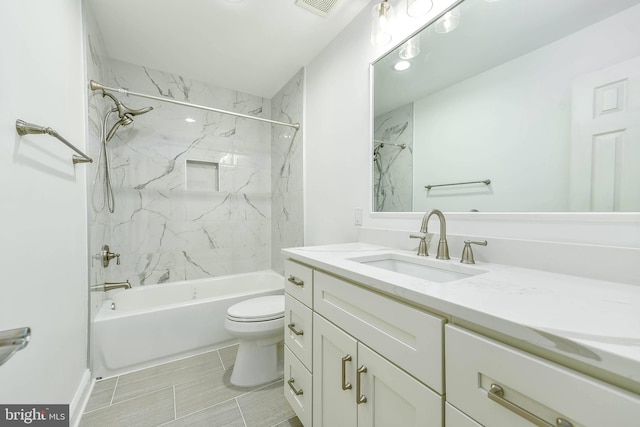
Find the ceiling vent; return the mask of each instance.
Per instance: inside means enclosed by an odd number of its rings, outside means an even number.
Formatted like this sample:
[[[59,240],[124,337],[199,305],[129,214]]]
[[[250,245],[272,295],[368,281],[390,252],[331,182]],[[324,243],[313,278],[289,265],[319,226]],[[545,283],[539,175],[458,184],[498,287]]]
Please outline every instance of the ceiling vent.
[[[323,17],[326,17],[334,7],[338,0],[296,0],[295,4],[314,13]]]

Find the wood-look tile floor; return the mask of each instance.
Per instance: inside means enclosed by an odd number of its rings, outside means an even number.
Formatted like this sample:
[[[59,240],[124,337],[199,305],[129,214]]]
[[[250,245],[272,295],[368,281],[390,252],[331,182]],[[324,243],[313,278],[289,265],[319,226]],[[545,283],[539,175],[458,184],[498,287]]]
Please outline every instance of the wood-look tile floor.
[[[245,427],[303,427],[284,398],[283,380],[252,388],[241,388],[231,385],[229,380],[237,349],[235,345],[228,347],[96,382],[80,422],[80,427],[115,427],[194,426],[211,427],[222,426]]]

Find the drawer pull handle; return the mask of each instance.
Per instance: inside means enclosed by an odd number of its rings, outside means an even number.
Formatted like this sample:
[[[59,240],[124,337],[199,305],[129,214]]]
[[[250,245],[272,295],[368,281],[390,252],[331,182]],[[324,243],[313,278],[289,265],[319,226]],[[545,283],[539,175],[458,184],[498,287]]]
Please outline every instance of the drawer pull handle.
[[[504,389],[500,386],[496,384],[492,384],[487,395],[489,399],[511,411],[537,426],[542,427],[573,427],[573,425],[568,421],[562,418],[557,418],[555,426],[524,409],[505,399],[504,396]]]
[[[299,331],[296,329],[295,328],[295,324],[293,323],[289,323],[287,326],[294,334],[299,336],[304,334],[304,331]]]
[[[361,367],[357,369],[357,375],[356,396],[356,400],[357,404],[367,403],[367,399],[366,396],[362,395],[361,392],[361,376],[362,374],[367,372],[367,370],[366,366],[362,365]]]
[[[294,378],[290,378],[287,382],[292,391],[293,391],[295,395],[301,395],[303,394],[303,390],[302,389],[298,390],[294,387],[293,382],[294,384]]]
[[[304,286],[304,281],[299,279],[292,275],[291,274],[287,280],[291,283],[295,285],[295,286],[302,287]]]
[[[346,362],[352,361],[352,357],[350,355],[346,355],[346,356],[342,358],[342,375],[341,380],[342,386],[342,390],[347,390],[352,389],[352,385],[350,383],[346,383]]]

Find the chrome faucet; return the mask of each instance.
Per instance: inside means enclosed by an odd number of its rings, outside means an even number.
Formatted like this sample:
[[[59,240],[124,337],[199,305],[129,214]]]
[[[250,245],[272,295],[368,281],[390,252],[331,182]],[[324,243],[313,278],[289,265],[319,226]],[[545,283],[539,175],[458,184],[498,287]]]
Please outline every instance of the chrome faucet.
[[[102,291],[107,292],[111,290],[122,288],[123,289],[129,289],[132,287],[127,279],[125,282],[106,282],[101,284],[93,285],[89,288],[93,291]]]
[[[443,213],[440,210],[434,209],[424,214],[421,227],[419,234],[411,234],[410,237],[420,239],[417,255],[422,256],[428,256],[428,253],[426,239],[428,235],[428,222],[431,216],[435,214],[438,218],[440,223],[440,237],[437,250],[437,259],[450,260],[446,236],[446,221]]]

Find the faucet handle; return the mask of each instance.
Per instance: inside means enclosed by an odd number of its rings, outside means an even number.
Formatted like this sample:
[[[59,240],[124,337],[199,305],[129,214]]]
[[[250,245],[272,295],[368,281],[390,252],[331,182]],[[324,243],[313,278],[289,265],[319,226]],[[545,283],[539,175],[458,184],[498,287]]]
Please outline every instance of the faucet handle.
[[[427,235],[426,233],[413,233],[408,237],[413,238],[421,239],[420,240],[417,255],[420,256],[428,256],[428,250],[426,241]]]
[[[120,266],[120,254],[111,252],[109,247],[108,245],[104,245],[100,254],[99,255],[102,261],[102,266],[105,268],[109,266],[109,262],[114,258],[116,258],[116,264]]]
[[[475,262],[471,246],[469,245],[474,244],[483,246],[487,246],[487,240],[481,241],[476,241],[464,240],[464,246],[461,258],[461,263],[470,264],[475,264]]]

